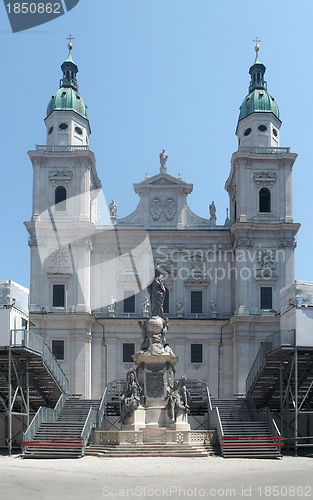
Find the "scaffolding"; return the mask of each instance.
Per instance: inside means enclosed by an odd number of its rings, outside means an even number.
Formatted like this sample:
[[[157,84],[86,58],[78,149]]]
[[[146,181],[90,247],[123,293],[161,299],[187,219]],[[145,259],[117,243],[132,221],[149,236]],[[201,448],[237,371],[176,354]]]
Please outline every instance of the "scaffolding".
[[[297,346],[296,330],[281,330],[267,338],[261,347],[246,381],[246,393],[251,395],[257,408],[269,407],[276,416],[281,433],[285,438],[287,450],[294,447],[296,455],[299,448],[313,447],[313,346]]]
[[[0,415],[5,424],[5,439],[10,456],[14,447],[22,445],[23,433],[30,423],[31,418],[38,410],[40,406],[44,406],[53,408],[61,395],[67,392],[68,381],[51,350],[41,337],[26,330],[12,330],[10,334],[9,345],[0,347]],[[16,422],[20,422],[20,429],[17,428]]]

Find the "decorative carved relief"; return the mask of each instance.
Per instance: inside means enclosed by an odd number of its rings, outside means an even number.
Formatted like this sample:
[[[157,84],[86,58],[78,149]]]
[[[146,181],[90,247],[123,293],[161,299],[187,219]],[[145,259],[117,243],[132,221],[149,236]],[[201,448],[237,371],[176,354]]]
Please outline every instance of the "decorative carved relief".
[[[147,372],[146,375],[146,393],[147,397],[152,397],[156,398],[160,397],[164,397],[164,377],[163,372]]]
[[[176,213],[177,209],[176,201],[171,197],[166,198],[164,201],[159,197],[155,197],[151,200],[150,207],[150,212],[154,220],[158,220],[163,212],[165,216],[168,220],[172,220],[174,217]]]
[[[254,173],[253,176],[254,180],[256,183],[258,188],[262,186],[272,186],[276,180],[278,176],[274,173],[269,171],[261,171],[263,172]]]
[[[66,268],[70,267],[70,262],[68,249],[67,247],[63,247],[59,246],[61,247],[55,247],[55,248],[50,255],[50,259],[49,268]]]
[[[158,220],[160,218],[162,211],[162,207],[159,198],[156,197],[152,199],[150,205],[150,212],[154,220]]]
[[[175,200],[172,198],[170,197],[166,199],[164,203],[164,213],[166,217],[168,220],[172,220],[174,217],[176,213],[176,209],[177,209]]]
[[[43,166],[47,163],[47,159],[46,158],[38,157],[34,157],[31,159],[33,166],[40,165],[38,166]]]
[[[69,184],[69,183],[73,177],[73,172],[71,171],[65,170],[56,169],[49,171],[49,177],[53,184]]]
[[[255,275],[255,279],[258,280],[271,281],[275,281],[278,279],[278,275],[275,273],[270,269],[264,269]]]
[[[287,238],[280,241],[279,246],[281,248],[288,248],[295,249],[297,245],[297,244],[294,238]]]

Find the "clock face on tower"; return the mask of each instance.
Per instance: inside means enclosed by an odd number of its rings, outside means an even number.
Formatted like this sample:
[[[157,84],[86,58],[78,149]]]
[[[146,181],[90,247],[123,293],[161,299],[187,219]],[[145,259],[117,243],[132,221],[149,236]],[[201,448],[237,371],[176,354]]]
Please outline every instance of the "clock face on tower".
[[[276,267],[275,260],[275,249],[262,249],[258,250],[257,260],[259,267],[263,268],[263,269],[267,268],[268,269],[273,269]]]

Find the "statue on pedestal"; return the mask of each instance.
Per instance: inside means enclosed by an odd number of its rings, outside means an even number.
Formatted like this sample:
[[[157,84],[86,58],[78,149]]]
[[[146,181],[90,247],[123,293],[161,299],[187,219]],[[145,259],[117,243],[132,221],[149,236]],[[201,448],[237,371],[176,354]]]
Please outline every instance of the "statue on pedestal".
[[[150,297],[151,308],[151,312],[152,316],[158,316],[164,319],[164,314],[163,307],[166,290],[163,281],[162,271],[159,267],[155,267],[155,276],[151,284],[147,287]]]
[[[168,155],[165,150],[166,149],[163,149],[159,156],[160,160],[160,164],[162,169],[166,169],[166,164],[168,159]]]
[[[137,409],[140,404],[140,400],[142,392],[135,370],[132,369],[127,372],[126,379],[126,386],[124,390],[120,399],[121,405],[120,420],[123,422]]]
[[[166,407],[169,418],[174,422],[176,422],[179,410],[182,410],[189,414],[190,394],[185,385],[186,381],[186,376],[182,375],[177,382],[175,382],[173,386],[168,386],[167,390]]]

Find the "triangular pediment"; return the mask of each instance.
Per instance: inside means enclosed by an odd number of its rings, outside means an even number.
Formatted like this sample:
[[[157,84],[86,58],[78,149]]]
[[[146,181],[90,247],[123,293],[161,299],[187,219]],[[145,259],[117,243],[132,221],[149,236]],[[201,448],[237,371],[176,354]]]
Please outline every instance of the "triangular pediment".
[[[170,179],[166,178],[163,176],[160,177],[152,182],[149,183],[150,187],[152,185],[173,185],[171,186],[177,185],[182,183],[180,183],[176,182]]]
[[[166,173],[161,173],[149,178],[150,177],[145,178],[142,182],[134,184],[134,188],[135,192],[139,194],[143,189],[148,188],[158,188],[162,187],[166,188],[168,187],[179,188],[183,188],[187,194],[191,193],[193,189],[193,185],[189,184],[184,181],[179,177],[174,177]]]

